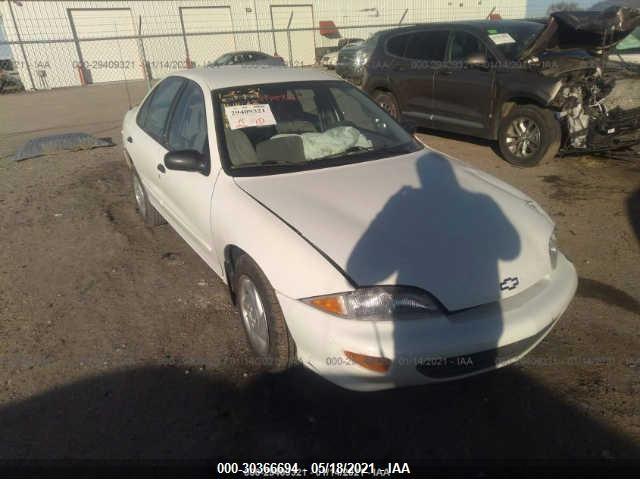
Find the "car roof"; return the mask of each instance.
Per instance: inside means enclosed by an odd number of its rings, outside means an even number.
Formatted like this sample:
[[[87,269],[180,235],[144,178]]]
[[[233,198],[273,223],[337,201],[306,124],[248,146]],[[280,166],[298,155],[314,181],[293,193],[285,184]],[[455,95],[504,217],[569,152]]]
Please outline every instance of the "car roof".
[[[269,54],[260,51],[248,50],[242,50],[240,51],[235,51],[226,53],[229,54],[233,54],[231,55],[240,54],[250,54],[248,53],[255,54],[261,54],[269,56]]]
[[[411,26],[387,30],[385,30],[385,33],[397,33],[405,31],[410,32],[423,30],[429,28],[437,29],[445,27],[448,28],[457,28],[474,30],[479,31],[485,31],[492,28],[498,28],[506,26],[513,26],[527,24],[540,24],[540,22],[528,20],[470,20],[466,21],[425,23]]]
[[[210,90],[238,86],[289,82],[310,81],[344,81],[337,77],[326,73],[318,69],[311,68],[305,69],[274,66],[250,65],[233,65],[231,66],[209,67],[201,67],[171,74],[171,76],[181,76],[207,85]]]

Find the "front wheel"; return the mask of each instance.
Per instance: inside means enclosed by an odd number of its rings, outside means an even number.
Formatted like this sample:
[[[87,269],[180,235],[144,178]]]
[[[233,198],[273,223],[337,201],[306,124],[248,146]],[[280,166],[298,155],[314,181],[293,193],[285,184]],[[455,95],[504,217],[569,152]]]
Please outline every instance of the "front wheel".
[[[533,105],[516,105],[501,122],[498,135],[499,148],[504,159],[515,166],[524,167],[533,167],[556,156],[560,148],[561,134],[560,126],[552,112]]]
[[[235,266],[234,281],[234,289],[238,311],[250,346],[261,367],[272,372],[282,371],[292,366],[296,359],[295,345],[288,331],[284,317],[276,296],[275,292],[264,274],[254,261],[248,256],[244,255],[239,258]]]

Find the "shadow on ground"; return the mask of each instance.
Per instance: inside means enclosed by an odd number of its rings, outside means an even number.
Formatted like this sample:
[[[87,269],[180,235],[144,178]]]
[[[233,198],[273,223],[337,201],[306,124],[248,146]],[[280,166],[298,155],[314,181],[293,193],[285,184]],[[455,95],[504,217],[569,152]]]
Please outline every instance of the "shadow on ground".
[[[560,400],[557,396],[512,367],[464,381],[424,387],[365,394],[339,389],[312,373],[298,368],[280,375],[260,375],[242,388],[210,375],[198,373],[185,374],[183,369],[150,367],[112,373],[80,381],[3,408],[0,412],[0,458],[211,458],[223,456],[274,459],[296,456],[300,459],[315,457],[372,458],[402,458],[424,460],[456,458],[609,458],[639,457],[640,450],[637,445]]]

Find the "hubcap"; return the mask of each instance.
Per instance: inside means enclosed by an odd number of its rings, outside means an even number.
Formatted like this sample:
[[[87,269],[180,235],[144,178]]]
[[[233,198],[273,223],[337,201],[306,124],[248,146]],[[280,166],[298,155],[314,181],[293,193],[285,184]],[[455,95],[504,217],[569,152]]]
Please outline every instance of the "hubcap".
[[[536,154],[540,148],[541,138],[541,132],[539,127],[535,121],[530,118],[524,117],[520,117],[512,121],[506,132],[506,144],[511,154],[521,158],[527,158]]]
[[[269,348],[269,339],[267,322],[265,310],[259,294],[252,280],[246,276],[241,276],[239,288],[239,302],[242,319],[251,345],[255,352],[261,355],[266,355]]]
[[[146,213],[146,205],[144,195],[144,191],[137,176],[134,176],[133,180],[134,192],[136,203],[140,214],[144,217]]]

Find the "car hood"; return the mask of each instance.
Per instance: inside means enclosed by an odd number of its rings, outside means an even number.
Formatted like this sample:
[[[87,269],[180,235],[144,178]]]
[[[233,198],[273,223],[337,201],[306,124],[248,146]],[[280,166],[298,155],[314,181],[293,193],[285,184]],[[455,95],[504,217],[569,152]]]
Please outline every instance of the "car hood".
[[[243,190],[274,213],[327,256],[358,286],[389,284],[399,284],[419,287],[432,294],[450,311],[462,309],[491,302],[517,294],[549,274],[551,269],[548,246],[553,227],[552,221],[530,198],[504,183],[468,166],[427,149],[402,156],[335,167],[259,177],[238,177],[234,180]],[[286,257],[282,266],[287,268]]]
[[[609,50],[630,34],[636,27],[640,26],[640,10],[635,8],[614,6],[601,12],[595,11],[563,11],[552,13],[545,27],[531,44],[522,53],[521,60],[527,60],[539,55],[548,50],[564,50],[583,49],[591,53]]]

